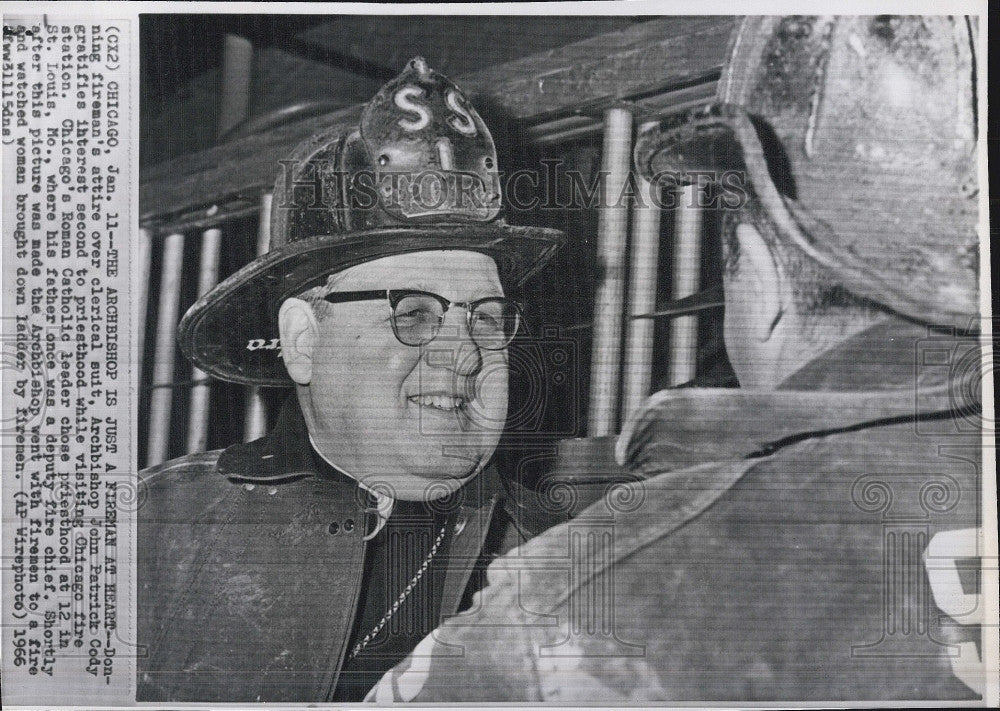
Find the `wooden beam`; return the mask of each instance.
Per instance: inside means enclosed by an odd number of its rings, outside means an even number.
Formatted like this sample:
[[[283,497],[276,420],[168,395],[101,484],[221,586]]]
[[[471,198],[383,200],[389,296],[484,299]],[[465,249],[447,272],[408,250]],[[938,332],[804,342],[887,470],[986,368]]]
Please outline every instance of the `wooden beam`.
[[[395,77],[406,61],[415,56],[423,56],[430,66],[450,77],[458,77],[599,35],[618,31],[653,18],[618,15],[599,16],[423,15],[416,22],[414,16],[342,15],[298,33],[296,40],[324,48],[336,48],[356,62],[386,68],[389,74],[381,77],[383,82]],[[345,68],[351,64],[337,64]]]
[[[494,107],[527,127],[575,114],[598,115],[615,102],[632,101],[712,81],[722,66],[735,19],[727,17],[680,17],[661,18],[456,78],[477,105]],[[222,218],[255,211],[262,193],[271,189],[281,161],[300,143],[321,130],[342,124],[345,129],[358,123],[362,106],[357,105],[235,140],[230,143],[163,163],[144,171],[140,186],[140,221],[143,227],[159,231],[209,226]]]

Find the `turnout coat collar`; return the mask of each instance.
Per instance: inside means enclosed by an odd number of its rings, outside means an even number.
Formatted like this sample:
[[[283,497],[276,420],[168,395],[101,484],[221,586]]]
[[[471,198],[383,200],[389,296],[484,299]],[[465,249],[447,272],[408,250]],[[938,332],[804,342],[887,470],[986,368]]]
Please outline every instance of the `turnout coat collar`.
[[[356,482],[326,466],[313,453],[297,406],[285,406],[275,430],[265,438],[219,451],[189,455],[139,474],[144,503],[139,512],[139,576],[138,613],[140,653],[137,698],[142,701],[327,701],[335,688],[358,605],[364,565],[366,516],[374,515]],[[441,609],[442,619],[456,612],[485,538],[498,494],[495,468],[491,465],[460,491],[462,500],[447,561]]]
[[[625,426],[615,445],[617,463],[648,475],[719,461],[755,459],[800,441],[911,420],[964,418],[981,409],[977,375],[980,359],[977,337],[939,331],[902,320],[893,320],[865,330],[814,359],[783,381],[777,390],[687,388],[664,390],[651,396]]]

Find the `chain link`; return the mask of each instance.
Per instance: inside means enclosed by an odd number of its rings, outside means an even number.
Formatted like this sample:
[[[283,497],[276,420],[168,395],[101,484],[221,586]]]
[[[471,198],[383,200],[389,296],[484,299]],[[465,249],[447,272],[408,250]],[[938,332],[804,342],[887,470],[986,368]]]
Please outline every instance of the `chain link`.
[[[399,609],[425,573],[443,540],[447,529],[447,522],[441,529],[427,556],[419,569],[398,597],[384,614],[374,628],[361,640],[355,645],[348,657],[350,661],[366,647],[371,640],[380,632]]]

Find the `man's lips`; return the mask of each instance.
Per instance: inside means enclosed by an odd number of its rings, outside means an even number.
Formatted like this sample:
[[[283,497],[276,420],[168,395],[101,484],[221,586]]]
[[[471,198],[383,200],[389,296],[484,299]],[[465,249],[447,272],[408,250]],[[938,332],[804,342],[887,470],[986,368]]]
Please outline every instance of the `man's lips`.
[[[407,400],[421,407],[425,407],[446,412],[452,412],[460,410],[464,408],[467,402],[464,397],[449,393],[441,392],[427,392],[407,396]]]

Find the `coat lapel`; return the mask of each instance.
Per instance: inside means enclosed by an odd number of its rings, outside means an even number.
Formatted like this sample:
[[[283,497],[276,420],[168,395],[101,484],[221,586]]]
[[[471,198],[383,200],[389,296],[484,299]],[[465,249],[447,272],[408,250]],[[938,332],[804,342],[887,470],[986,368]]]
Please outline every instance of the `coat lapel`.
[[[447,557],[448,563],[443,589],[439,623],[457,612],[473,570],[483,548],[495,507],[499,496],[498,473],[494,465],[490,464],[483,472],[464,487],[464,502],[459,509],[454,537]]]

